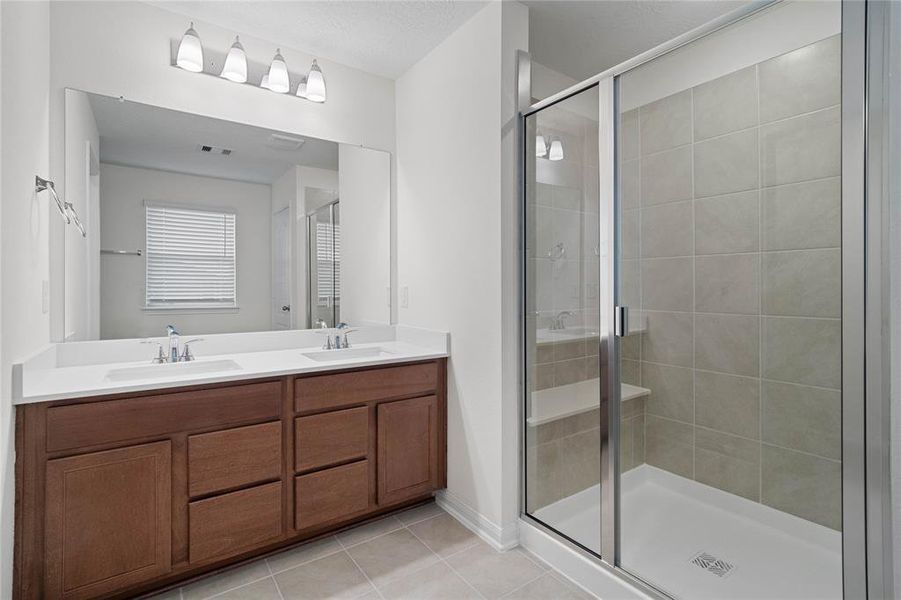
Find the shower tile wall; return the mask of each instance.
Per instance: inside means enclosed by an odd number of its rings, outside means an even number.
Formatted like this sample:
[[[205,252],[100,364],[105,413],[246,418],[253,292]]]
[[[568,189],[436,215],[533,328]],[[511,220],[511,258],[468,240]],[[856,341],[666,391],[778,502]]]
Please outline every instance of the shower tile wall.
[[[646,404],[645,453],[647,463],[838,530],[841,524],[840,261],[840,38],[836,36],[722,77],[622,114],[623,300],[646,317],[646,332],[623,343],[622,379],[653,390]]]

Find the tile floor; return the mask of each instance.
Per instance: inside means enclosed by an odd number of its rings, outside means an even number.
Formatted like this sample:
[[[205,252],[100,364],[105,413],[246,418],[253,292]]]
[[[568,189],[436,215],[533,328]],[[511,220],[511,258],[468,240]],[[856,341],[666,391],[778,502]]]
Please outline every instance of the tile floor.
[[[472,599],[589,600],[590,596],[533,556],[520,549],[497,552],[433,503],[430,503],[281,553],[157,596],[151,600],[283,600],[357,598],[362,600],[427,599],[465,600]]]

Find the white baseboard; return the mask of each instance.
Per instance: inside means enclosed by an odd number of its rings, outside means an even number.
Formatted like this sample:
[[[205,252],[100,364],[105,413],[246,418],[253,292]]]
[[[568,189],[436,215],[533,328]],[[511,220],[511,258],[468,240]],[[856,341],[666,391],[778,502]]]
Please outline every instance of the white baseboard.
[[[435,496],[437,504],[443,509],[486,542],[499,551],[509,550],[519,545],[519,527],[516,522],[502,527],[496,524],[482,515],[457,496],[445,490],[440,490]]]

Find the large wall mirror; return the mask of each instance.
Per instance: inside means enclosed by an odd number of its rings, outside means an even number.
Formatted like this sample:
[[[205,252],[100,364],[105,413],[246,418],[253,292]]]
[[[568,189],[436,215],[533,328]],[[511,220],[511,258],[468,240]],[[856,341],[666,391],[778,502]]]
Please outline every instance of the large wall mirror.
[[[390,319],[390,155],[384,152],[161,108],[70,89],[65,94],[66,199],[74,204],[85,225],[86,235],[66,227],[65,298],[65,335],[67,341],[163,336],[169,323],[186,335],[332,327],[339,323],[388,323]]]

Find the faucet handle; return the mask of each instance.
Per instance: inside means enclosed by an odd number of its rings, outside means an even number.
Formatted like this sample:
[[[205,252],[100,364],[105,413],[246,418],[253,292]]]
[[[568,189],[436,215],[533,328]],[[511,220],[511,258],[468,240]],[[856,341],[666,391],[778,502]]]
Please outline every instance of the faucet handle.
[[[195,360],[195,358],[190,349],[190,344],[198,342],[204,341],[204,338],[195,338],[184,342],[183,345],[183,351],[180,360],[181,361],[187,362]]]
[[[140,343],[145,345],[150,344],[157,344],[157,355],[152,358],[152,363],[156,364],[160,364],[168,362],[168,358],[164,352],[163,347],[161,343],[151,339],[145,339],[140,341]]]

